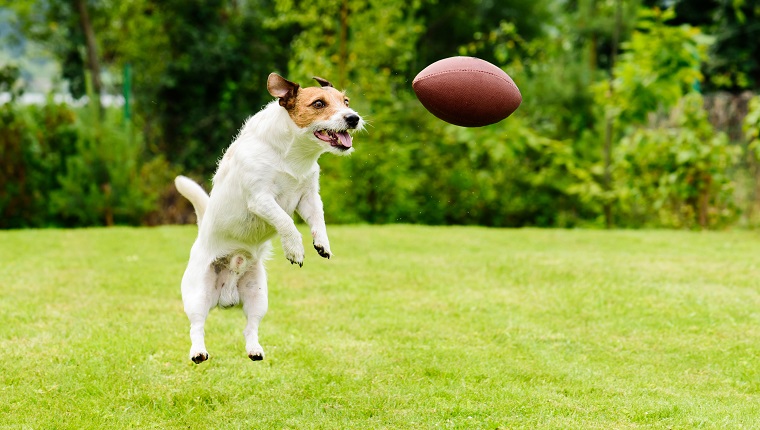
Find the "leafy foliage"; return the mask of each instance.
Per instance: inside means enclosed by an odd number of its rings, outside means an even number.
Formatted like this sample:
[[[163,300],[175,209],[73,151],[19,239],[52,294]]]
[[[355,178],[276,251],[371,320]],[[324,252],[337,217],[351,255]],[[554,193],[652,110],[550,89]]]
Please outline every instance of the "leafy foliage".
[[[760,84],[760,47],[756,42],[760,28],[760,3],[756,0],[702,0],[698,1],[682,0],[671,1],[659,0],[648,0],[644,2],[649,6],[673,7],[676,16],[671,25],[689,24],[701,27],[705,33],[714,35],[715,41],[710,48],[710,56],[703,65],[706,76],[704,86],[707,91],[724,90],[738,92],[748,89],[757,89]]]
[[[753,156],[758,160],[760,160],[760,96],[754,96],[749,102],[749,111],[744,120],[743,127],[748,144],[748,146]]]
[[[629,42],[623,45],[624,51],[614,71],[614,80],[610,87],[606,82],[596,84],[596,98],[597,104],[612,110],[618,124],[625,128],[631,124],[643,124],[650,113],[666,112],[678,103],[684,95],[694,90],[702,79],[700,67],[707,54],[707,39],[702,36],[699,29],[686,25],[671,27],[664,24],[675,16],[672,10],[643,10],[638,25]]]
[[[244,6],[234,1],[217,0],[213,1],[200,0],[194,1],[177,0],[160,2],[152,5],[158,12],[161,30],[167,35],[167,50],[158,56],[166,65],[157,84],[138,99],[138,109],[143,109],[145,113],[158,119],[157,124],[162,134],[157,150],[168,155],[171,161],[183,165],[192,170],[208,170],[246,118],[257,111],[270,97],[266,91],[266,77],[276,67],[271,46],[279,44],[277,39],[263,31],[263,16],[269,9],[266,2],[245,2]]]
[[[674,27],[665,24],[674,17],[672,10],[643,10],[638,25],[614,69],[612,81],[596,83],[595,98],[602,111],[598,115],[613,119],[620,141],[613,150],[612,170],[614,178],[613,192],[600,194],[600,198],[615,202],[616,223],[637,227],[665,226],[669,227],[722,226],[736,220],[738,213],[736,206],[731,200],[733,183],[727,172],[738,159],[737,148],[730,145],[724,133],[716,132],[707,119],[701,95],[695,91],[702,78],[700,67],[707,54],[708,41],[697,28],[686,25]]]
[[[48,205],[51,191],[57,187],[57,176],[65,170],[65,158],[74,153],[77,136],[74,113],[67,107],[50,103],[41,108],[37,107],[22,108],[16,104],[7,103],[0,106],[0,187],[0,228],[13,228],[39,226],[49,223],[52,215]]]
[[[139,224],[145,215],[156,209],[160,188],[157,183],[170,181],[172,170],[161,156],[146,162],[141,161],[142,144],[126,129],[118,116],[119,112],[107,112],[107,119],[100,121],[96,110],[79,113],[77,124],[78,131],[75,151],[65,159],[65,169],[57,178],[58,185],[50,194],[49,208],[64,225],[92,225]]]
[[[105,119],[101,119],[95,105],[78,110],[52,100],[41,106],[24,106],[15,99],[8,103],[0,104],[0,211],[0,228],[38,227],[56,225],[70,226],[124,223],[139,224],[146,215],[156,210],[160,183],[169,181],[173,170],[161,156],[143,160],[143,147],[121,118],[118,111],[108,111]],[[4,75],[17,76],[7,71]]]
[[[640,128],[622,140],[615,153],[615,161],[619,211],[621,224],[636,226],[697,227],[724,226],[736,220],[738,215],[736,206],[732,201],[733,182],[728,175],[730,168],[738,159],[738,147],[730,145],[726,135],[715,131],[707,119],[700,94],[692,93],[684,98],[679,109],[674,111],[673,117],[653,128]]]
[[[209,178],[217,159],[245,119],[272,98],[265,89],[266,76],[274,70],[306,86],[316,74],[348,90],[353,105],[370,124],[356,140],[357,151],[351,158],[322,158],[322,189],[328,222],[346,222],[565,226],[600,225],[612,209],[618,226],[718,227],[730,224],[740,214],[732,191],[736,169],[753,170],[756,160],[742,166],[743,150],[758,151],[750,112],[746,145],[733,145],[709,124],[698,91],[702,88],[750,88],[756,85],[750,36],[757,23],[755,2],[707,2],[703,12],[680,0],[672,10],[658,7],[674,3],[655,0],[550,0],[464,1],[439,0],[273,1],[87,0],[107,92],[122,92],[122,68],[132,65],[135,119],[127,125],[112,111],[102,116],[57,105],[29,109],[13,103],[2,106],[6,188],[0,195],[9,225],[78,225],[155,222],[158,200],[175,201],[166,194],[173,171]],[[509,120],[483,129],[463,129],[441,123],[420,106],[410,87],[412,77],[430,62],[452,55],[474,55],[501,65],[519,85],[525,102]],[[85,93],[84,41],[77,11],[70,3],[35,0],[2,1],[14,11],[26,35],[43,43],[59,58],[70,90],[77,95]],[[0,78],[0,88],[20,93],[11,67]],[[720,66],[728,51],[748,60],[740,64]],[[713,12],[719,19],[715,24],[704,18]],[[182,211],[174,203],[168,212]]]

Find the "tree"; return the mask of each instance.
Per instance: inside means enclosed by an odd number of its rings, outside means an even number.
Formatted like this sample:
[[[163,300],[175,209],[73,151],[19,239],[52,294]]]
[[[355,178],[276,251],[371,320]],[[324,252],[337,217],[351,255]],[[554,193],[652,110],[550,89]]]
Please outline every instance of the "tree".
[[[760,35],[760,0],[678,0],[674,2],[662,0],[647,0],[649,6],[673,7],[676,17],[669,23],[674,26],[688,24],[702,28],[704,33],[712,35],[715,39],[710,49],[710,56],[704,67],[705,76],[704,91],[725,90],[737,93],[747,89],[760,90],[760,44],[756,43]]]
[[[676,27],[665,24],[675,16],[673,10],[642,10],[637,27],[614,69],[614,86],[598,83],[596,89],[597,102],[607,115],[615,118],[615,127],[622,137],[620,145],[613,149],[614,198],[618,209],[617,219],[638,226],[658,225],[707,227],[733,219],[736,213],[734,206],[730,204],[731,179],[724,172],[735,160],[736,152],[729,144],[725,134],[716,132],[707,119],[701,96],[696,90],[702,78],[700,68],[707,56],[708,41],[699,29],[685,24]]]
[[[152,58],[136,52],[126,60],[162,62],[163,66],[156,77],[137,77],[135,84],[137,95],[137,109],[150,129],[159,128],[157,133],[148,132],[158,151],[169,155],[171,161],[183,165],[189,170],[209,174],[215,167],[217,157],[228,145],[246,118],[259,110],[271,97],[266,90],[266,78],[271,71],[285,68],[276,61],[279,52],[271,47],[287,45],[263,27],[263,17],[271,15],[271,8],[266,1],[239,2],[232,0],[171,0],[146,3],[158,22],[158,27],[165,38],[162,42],[163,52],[149,51]],[[136,77],[145,73],[134,65]]]
[[[87,66],[94,94],[98,98],[97,103],[99,115],[102,115],[102,110],[100,104],[100,97],[102,93],[101,70],[98,55],[97,45],[94,32],[89,16],[88,9],[85,0],[74,0],[75,7],[78,14],[82,32],[84,35],[86,50]]]

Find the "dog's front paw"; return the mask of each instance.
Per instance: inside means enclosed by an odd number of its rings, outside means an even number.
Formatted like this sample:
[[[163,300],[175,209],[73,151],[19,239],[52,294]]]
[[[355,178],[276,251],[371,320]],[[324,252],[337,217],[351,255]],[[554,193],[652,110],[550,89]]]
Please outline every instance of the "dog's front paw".
[[[315,249],[321,257],[329,259],[331,258],[332,254],[329,248],[329,245],[327,245],[317,244],[315,241],[314,246]]]
[[[334,255],[332,254],[326,232],[324,228],[317,228],[312,228],[313,245],[316,250],[321,257],[329,259]]]
[[[299,266],[299,267],[303,267],[304,252],[299,253],[295,253],[289,254],[286,251],[286,257],[290,262],[291,264],[295,264]]]
[[[303,245],[300,236],[296,239],[287,240],[283,239],[283,248],[285,256],[292,264],[296,264],[302,267],[305,253]]]

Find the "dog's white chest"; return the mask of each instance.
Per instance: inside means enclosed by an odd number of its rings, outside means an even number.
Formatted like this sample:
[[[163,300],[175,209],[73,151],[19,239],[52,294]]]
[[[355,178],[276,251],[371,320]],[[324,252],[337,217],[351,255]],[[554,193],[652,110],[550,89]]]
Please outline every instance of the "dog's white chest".
[[[292,216],[298,205],[301,198],[310,184],[310,181],[305,178],[299,178],[291,174],[284,172],[278,172],[276,183],[275,201],[285,212]]]

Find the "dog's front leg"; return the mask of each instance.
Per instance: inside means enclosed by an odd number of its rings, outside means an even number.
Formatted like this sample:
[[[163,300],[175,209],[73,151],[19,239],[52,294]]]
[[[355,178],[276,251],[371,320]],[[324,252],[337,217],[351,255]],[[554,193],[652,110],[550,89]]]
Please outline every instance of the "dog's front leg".
[[[297,264],[302,267],[304,256],[304,248],[301,235],[292,219],[277,203],[272,195],[260,194],[250,199],[248,206],[250,211],[261,218],[275,228],[281,238],[283,248],[285,256],[292,264]]]
[[[302,197],[296,210],[301,217],[310,227],[313,238],[313,244],[320,256],[329,259],[332,255],[327,234],[324,216],[323,204],[316,188],[312,188]]]

